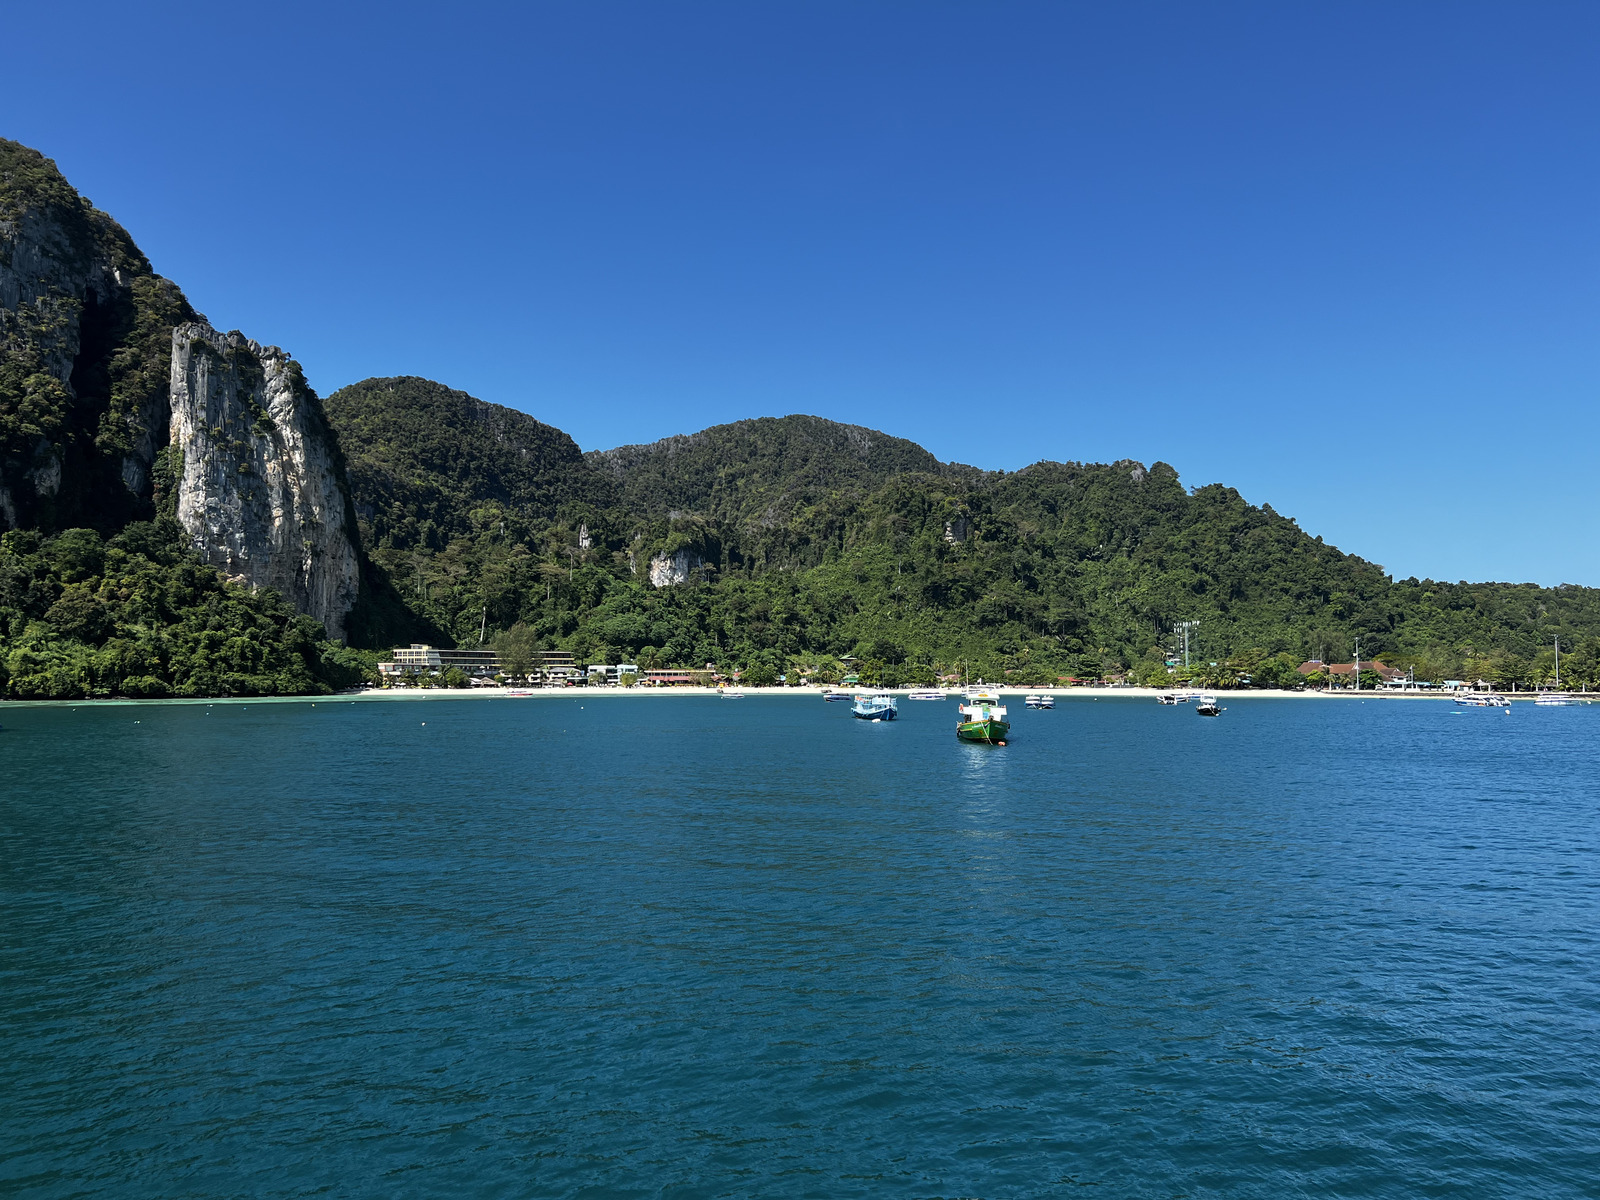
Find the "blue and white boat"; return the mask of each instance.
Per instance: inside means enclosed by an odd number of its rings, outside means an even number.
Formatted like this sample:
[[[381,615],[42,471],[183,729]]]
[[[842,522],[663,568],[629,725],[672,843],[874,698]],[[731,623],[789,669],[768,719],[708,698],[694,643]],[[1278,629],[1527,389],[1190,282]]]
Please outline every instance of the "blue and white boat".
[[[896,697],[887,693],[875,693],[858,696],[852,708],[853,716],[860,719],[875,721],[895,720],[898,714]]]

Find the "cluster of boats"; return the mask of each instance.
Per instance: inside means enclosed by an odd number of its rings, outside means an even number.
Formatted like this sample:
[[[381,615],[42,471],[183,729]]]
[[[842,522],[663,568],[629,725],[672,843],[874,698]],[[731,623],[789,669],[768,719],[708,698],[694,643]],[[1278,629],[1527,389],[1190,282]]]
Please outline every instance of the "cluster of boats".
[[[958,711],[956,734],[960,740],[1002,746],[1006,745],[1010,730],[1006,707],[1000,703],[998,692],[977,690],[965,693]],[[898,696],[889,692],[870,692],[854,693],[829,690],[823,700],[831,702],[852,702],[852,716],[870,721],[891,721],[898,718]],[[949,698],[949,693],[941,689],[917,689],[906,694],[907,701],[943,701]],[[1030,693],[1023,702],[1030,709],[1045,710],[1054,708],[1054,696]]]
[[[1197,691],[1177,691],[1166,693],[1162,693],[1157,696],[1158,703],[1165,705],[1178,705],[1194,702],[1196,715],[1214,717],[1219,715],[1225,710],[1219,703],[1215,696]]]
[[[1487,693],[1461,693],[1454,697],[1455,704],[1464,707],[1482,707],[1499,708],[1509,713],[1512,701],[1503,694],[1489,692]],[[1556,707],[1575,706],[1581,703],[1591,703],[1566,692],[1545,691],[1535,694],[1534,705],[1541,707]]]

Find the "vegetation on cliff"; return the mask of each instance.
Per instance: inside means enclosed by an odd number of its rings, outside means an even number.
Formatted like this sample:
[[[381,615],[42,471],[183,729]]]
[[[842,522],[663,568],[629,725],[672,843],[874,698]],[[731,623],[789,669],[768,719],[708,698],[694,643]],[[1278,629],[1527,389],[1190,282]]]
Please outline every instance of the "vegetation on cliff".
[[[0,303],[0,481],[15,525],[52,530],[75,524],[91,525],[108,533],[153,514],[148,497],[124,485],[129,462],[151,454],[156,444],[139,445],[151,414],[163,423],[156,440],[163,441],[172,328],[196,315],[176,286],[157,275],[123,228],[77,193],[48,158],[14,141],[0,139],[0,266],[20,292],[15,305]]]
[[[35,531],[10,531],[0,536],[0,694],[13,699],[317,694],[357,684],[371,671],[373,656],[331,645],[316,622],[298,614],[276,592],[233,587],[182,545],[182,531],[167,517],[153,522],[135,522],[108,540],[87,527],[47,536]]]

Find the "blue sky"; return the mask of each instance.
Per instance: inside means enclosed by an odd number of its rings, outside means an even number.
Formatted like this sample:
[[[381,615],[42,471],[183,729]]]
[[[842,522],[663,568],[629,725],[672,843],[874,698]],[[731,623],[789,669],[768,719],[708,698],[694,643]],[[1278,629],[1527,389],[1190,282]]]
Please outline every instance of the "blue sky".
[[[370,375],[420,374],[537,415],[595,449],[758,415],[811,412],[913,438],[943,458],[1013,470],[1038,459],[1170,461],[1190,485],[1221,481],[1399,575],[1600,584],[1593,495],[1600,373],[1600,5],[1585,3],[605,3],[547,5],[33,5],[8,8],[0,132],[48,153],[91,200],[115,215],[213,323],[289,349],[322,393]]]

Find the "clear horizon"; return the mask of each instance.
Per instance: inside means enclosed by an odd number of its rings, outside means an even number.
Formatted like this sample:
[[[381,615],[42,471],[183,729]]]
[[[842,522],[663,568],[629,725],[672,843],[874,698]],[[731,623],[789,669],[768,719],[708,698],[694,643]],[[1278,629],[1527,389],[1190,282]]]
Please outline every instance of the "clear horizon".
[[[735,5],[626,4],[385,8],[378,18],[338,7],[139,12],[106,5],[15,13],[2,134],[39,149],[128,233],[214,324],[287,349],[322,395],[367,376],[420,375],[538,416],[595,450],[746,418],[808,412],[914,440],[943,460],[1012,471],[1038,460],[1170,462],[1190,487],[1219,481],[1399,577],[1600,585],[1600,546],[1588,530],[1582,453],[1597,431],[1600,83],[1591,62],[1600,11],[1582,4],[1364,4],[1292,12],[1270,4],[1166,5]]]

